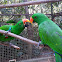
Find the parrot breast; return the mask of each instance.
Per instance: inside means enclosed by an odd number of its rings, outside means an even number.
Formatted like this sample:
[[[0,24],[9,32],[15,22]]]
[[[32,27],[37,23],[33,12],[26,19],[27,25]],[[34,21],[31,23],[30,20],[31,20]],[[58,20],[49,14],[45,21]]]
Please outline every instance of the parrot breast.
[[[48,45],[49,46],[55,51],[61,54],[62,54],[62,30],[52,21],[46,21],[44,22],[39,25],[39,30],[38,28],[39,32],[39,35],[43,43]]]

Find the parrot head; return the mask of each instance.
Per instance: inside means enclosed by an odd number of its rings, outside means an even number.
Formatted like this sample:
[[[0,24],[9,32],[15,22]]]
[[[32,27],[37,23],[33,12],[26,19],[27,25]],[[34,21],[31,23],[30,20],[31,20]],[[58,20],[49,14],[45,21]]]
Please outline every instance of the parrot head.
[[[30,26],[29,25],[25,23],[27,22],[31,23],[30,22],[28,19],[24,19],[22,20],[25,27],[26,27]]]
[[[18,21],[16,25],[14,25],[14,29],[15,29],[19,32],[14,33],[19,35],[24,29],[26,24],[26,22],[31,22],[27,19],[23,19],[23,20]]]
[[[35,15],[34,13],[30,19],[30,23],[34,22],[33,21],[39,24],[44,21],[50,18],[47,17],[47,16],[41,13],[35,13]]]
[[[17,27],[22,28],[24,28],[26,24],[26,22],[30,22],[29,23],[31,22],[27,19],[25,19],[18,21],[19,22],[15,25],[16,29]]]

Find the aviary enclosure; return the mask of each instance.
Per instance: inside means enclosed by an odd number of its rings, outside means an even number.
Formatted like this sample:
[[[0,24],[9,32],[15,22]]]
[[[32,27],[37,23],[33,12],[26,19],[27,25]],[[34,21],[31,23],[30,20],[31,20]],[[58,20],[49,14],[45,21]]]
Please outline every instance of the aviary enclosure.
[[[46,46],[40,49],[41,48],[37,48],[37,46],[34,46],[38,44],[38,41],[41,41],[38,33],[38,26],[35,22],[33,26],[29,23],[25,23],[28,25],[20,35],[21,36],[23,36],[19,38],[19,37],[17,38],[15,34],[16,39],[15,37],[15,39],[10,41],[11,43],[20,47],[20,50],[18,50],[14,48],[8,46],[0,45],[0,62],[55,62],[55,58],[54,53],[50,47]],[[38,13],[43,13],[47,15],[50,19],[53,19],[51,20],[58,24],[58,27],[59,25],[62,29],[62,24],[61,26],[62,22],[62,1],[60,0],[40,0],[36,1],[32,0],[33,1],[27,0],[22,0],[24,1],[20,0],[1,0],[0,3],[0,26],[5,25],[10,25],[10,24],[13,25],[17,23],[20,19],[24,19],[25,18],[29,19],[32,14],[36,13],[40,12]],[[0,29],[0,33],[5,33],[5,31],[1,31]],[[9,20],[14,20],[13,22],[12,22]],[[9,21],[11,22],[9,23],[7,22]],[[10,34],[12,33],[7,34],[10,35]],[[29,42],[32,41],[34,42]],[[26,39],[27,38],[29,39]],[[32,40],[29,40],[30,39]]]

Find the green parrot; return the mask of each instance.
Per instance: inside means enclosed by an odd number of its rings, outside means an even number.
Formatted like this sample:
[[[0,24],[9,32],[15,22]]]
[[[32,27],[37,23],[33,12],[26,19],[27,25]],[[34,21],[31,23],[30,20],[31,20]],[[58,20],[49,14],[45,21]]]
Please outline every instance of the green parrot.
[[[4,25],[0,27],[1,30],[3,30],[7,31],[7,34],[9,30],[10,32],[18,35],[24,30],[26,24],[24,23],[27,22],[31,22],[27,19],[24,19],[19,21],[14,25]],[[14,39],[14,37],[8,36],[5,34],[4,35],[0,33],[0,42],[3,43],[8,41],[8,42],[13,39]]]
[[[37,24],[38,22],[38,27],[39,35],[41,39],[43,44],[47,45],[53,49],[55,53],[56,62],[62,62],[62,32],[61,28],[57,25],[45,15],[41,13],[35,13],[35,15],[34,13],[30,19],[31,24],[34,20]]]

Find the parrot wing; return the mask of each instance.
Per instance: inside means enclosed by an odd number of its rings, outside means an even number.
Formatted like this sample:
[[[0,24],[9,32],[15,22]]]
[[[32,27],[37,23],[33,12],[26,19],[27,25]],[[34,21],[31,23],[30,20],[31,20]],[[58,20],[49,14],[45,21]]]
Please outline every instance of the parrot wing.
[[[9,31],[7,30],[11,29],[9,28],[13,26],[10,25],[4,25],[0,27],[1,30]]]
[[[48,22],[47,21],[45,22],[40,24],[39,27],[39,34],[41,39],[43,43],[48,45],[49,46],[55,51],[61,54],[62,54],[62,30],[54,23],[52,21]]]

